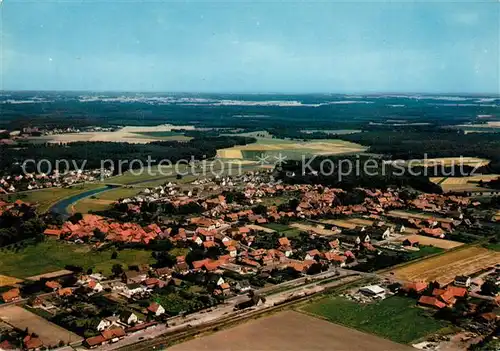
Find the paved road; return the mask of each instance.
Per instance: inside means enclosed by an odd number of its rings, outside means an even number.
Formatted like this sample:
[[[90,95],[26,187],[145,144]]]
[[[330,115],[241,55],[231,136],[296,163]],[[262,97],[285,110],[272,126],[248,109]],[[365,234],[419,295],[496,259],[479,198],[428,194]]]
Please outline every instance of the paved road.
[[[334,271],[322,272],[320,278],[307,284],[293,287],[287,290],[268,295],[264,304],[244,311],[234,311],[234,307],[237,300],[241,299],[241,296],[229,299],[223,304],[212,308],[194,313],[182,318],[178,317],[170,321],[168,327],[165,325],[158,325],[153,328],[133,334],[115,343],[102,346],[98,349],[107,351],[130,347],[139,342],[157,338],[166,333],[170,334],[177,331],[181,332],[196,327],[202,327],[210,323],[226,320],[247,314],[253,315],[265,309],[269,309],[279,303],[286,301],[293,295],[299,296],[306,293],[317,293],[322,291],[327,288],[345,284],[346,280],[351,281],[358,280],[372,275],[343,269],[339,269],[339,275],[331,274],[336,272]],[[321,286],[320,283],[335,277],[337,279]],[[304,278],[299,278],[299,280],[304,280]]]

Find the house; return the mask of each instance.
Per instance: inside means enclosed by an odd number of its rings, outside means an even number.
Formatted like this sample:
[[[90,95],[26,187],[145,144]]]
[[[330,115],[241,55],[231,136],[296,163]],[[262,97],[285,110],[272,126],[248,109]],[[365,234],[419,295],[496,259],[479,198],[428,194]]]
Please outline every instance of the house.
[[[410,247],[418,247],[419,245],[419,241],[413,238],[409,238],[403,241],[403,246]]]
[[[101,334],[104,338],[106,341],[115,342],[123,338],[126,334],[124,329],[120,327],[114,327],[109,329],[102,332]]]
[[[121,323],[125,324],[126,325],[132,325],[137,324],[138,320],[139,322],[137,315],[136,316],[133,312],[127,311],[125,311],[121,313],[119,318]]]
[[[55,291],[61,288],[61,285],[56,281],[47,281],[44,286],[53,291]]]
[[[147,274],[132,270],[131,270],[124,272],[122,276],[122,281],[127,284],[131,284],[140,283],[145,280],[146,280],[147,276]]]
[[[93,349],[101,345],[106,342],[106,339],[101,335],[97,335],[99,336],[96,336],[88,338],[84,341],[84,345],[88,348]]]
[[[163,288],[165,286],[165,282],[156,278],[149,278],[144,281],[141,283],[149,289],[159,288]]]
[[[359,289],[360,292],[366,295],[375,298],[385,299],[385,289],[384,289],[378,285],[369,285],[371,286],[366,286]]]
[[[73,294],[73,290],[71,288],[67,287],[68,288],[62,288],[57,291],[58,296],[60,297],[64,297],[71,296]]]
[[[45,236],[50,237],[54,237],[59,239],[62,233],[62,230],[58,229],[51,229],[47,228],[43,233]]]
[[[43,342],[37,337],[35,337],[31,335],[27,335],[23,340],[24,349],[27,350],[38,350],[42,348],[43,344]]]
[[[2,296],[2,300],[6,303],[13,302],[21,299],[20,293],[20,289],[16,288],[12,289],[11,289],[1,295]]]
[[[119,321],[119,317],[115,316],[112,316],[104,318],[99,322],[96,329],[99,331],[102,331],[109,328],[114,327],[120,327]]]
[[[322,256],[321,252],[320,252],[316,249],[308,251],[305,257],[306,260],[315,260],[315,257],[320,257]]]
[[[103,287],[101,283],[95,280],[91,280],[88,284],[87,287],[92,290],[92,293],[99,293],[103,291]]]
[[[423,282],[410,282],[412,283],[407,283],[403,286],[402,290],[408,293],[411,292],[413,292],[419,294],[426,290],[428,286],[428,284]]]
[[[223,295],[227,296],[230,292],[230,285],[228,283],[224,283],[220,285],[220,289],[222,290]]]
[[[470,287],[471,283],[471,278],[468,276],[456,276],[454,280],[454,285],[458,286],[459,287],[466,287],[466,288]]]
[[[165,309],[159,304],[155,302],[154,302],[150,304],[147,309],[149,313],[150,313],[156,317],[157,317],[165,313]]]
[[[237,251],[236,247],[232,246],[228,246],[230,247],[227,247],[227,249],[229,253],[230,257],[234,258],[235,257],[237,256]]]
[[[133,284],[129,284],[124,287],[122,291],[124,295],[130,298],[131,297],[136,294],[137,294],[141,293],[145,291],[145,287],[144,287],[137,283]]]
[[[164,268],[158,268],[155,270],[155,274],[160,278],[165,278],[167,279],[172,277],[173,270],[171,268],[167,267],[162,267]],[[185,261],[181,262],[177,262],[180,263],[185,263]]]
[[[446,307],[446,304],[442,302],[438,299],[436,297],[426,296],[421,296],[418,301],[418,304],[427,307],[431,307],[439,309]]]
[[[242,281],[238,281],[235,286],[235,290],[239,292],[247,292],[251,290],[252,290],[250,283],[246,280],[240,280]]]

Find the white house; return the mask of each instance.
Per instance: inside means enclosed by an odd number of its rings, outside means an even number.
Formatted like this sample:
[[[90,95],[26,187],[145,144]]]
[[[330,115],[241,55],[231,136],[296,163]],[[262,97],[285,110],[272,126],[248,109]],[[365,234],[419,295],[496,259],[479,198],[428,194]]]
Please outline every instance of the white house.
[[[160,304],[153,302],[147,309],[150,313],[157,317],[165,313],[165,310]]]
[[[225,281],[221,276],[217,282],[217,286],[219,286],[225,283]]]
[[[131,325],[135,324],[139,321],[137,315],[133,314],[135,313],[124,311],[120,316],[120,322],[127,325]]]

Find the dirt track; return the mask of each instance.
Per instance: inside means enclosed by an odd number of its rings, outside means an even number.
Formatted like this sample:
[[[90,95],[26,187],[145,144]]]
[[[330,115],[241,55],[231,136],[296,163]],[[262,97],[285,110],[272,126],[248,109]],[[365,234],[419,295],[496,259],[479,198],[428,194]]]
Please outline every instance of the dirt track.
[[[284,350],[289,351],[304,351],[308,350],[321,351],[337,350],[342,351],[387,351],[412,350],[412,348],[372,335],[364,333],[303,314],[292,311],[285,311],[280,313],[248,322],[244,324],[174,346],[166,350],[174,351],[210,350],[227,351],[245,351],[249,350],[270,351]]]

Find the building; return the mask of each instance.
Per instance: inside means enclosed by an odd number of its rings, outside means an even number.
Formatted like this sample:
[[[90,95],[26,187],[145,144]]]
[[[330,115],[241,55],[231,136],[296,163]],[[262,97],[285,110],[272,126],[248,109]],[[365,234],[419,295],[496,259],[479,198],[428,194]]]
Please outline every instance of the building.
[[[383,288],[378,285],[369,285],[371,286],[366,286],[359,289],[359,291],[365,295],[375,298],[378,298],[383,299],[387,296],[385,296],[386,292]]]
[[[454,280],[454,285],[461,287],[466,287],[466,288],[470,287],[471,283],[471,278],[468,276],[456,276]]]
[[[154,302],[150,304],[147,309],[149,313],[157,317],[165,313],[166,312],[164,308],[159,304],[155,302]]]

